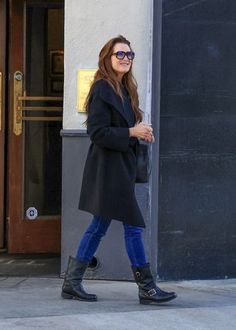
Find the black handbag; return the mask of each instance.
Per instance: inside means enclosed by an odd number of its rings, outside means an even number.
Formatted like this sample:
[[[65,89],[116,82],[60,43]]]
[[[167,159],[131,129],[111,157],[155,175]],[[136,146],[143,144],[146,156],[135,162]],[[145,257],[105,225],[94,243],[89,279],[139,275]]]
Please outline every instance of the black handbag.
[[[142,142],[139,141],[136,146],[136,183],[146,183],[150,180],[149,179],[151,172],[150,152],[150,144]]]

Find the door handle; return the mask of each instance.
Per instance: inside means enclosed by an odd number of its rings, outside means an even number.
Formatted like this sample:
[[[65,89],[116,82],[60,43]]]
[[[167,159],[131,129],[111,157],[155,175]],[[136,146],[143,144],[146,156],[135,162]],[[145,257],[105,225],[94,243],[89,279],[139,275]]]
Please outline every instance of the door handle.
[[[3,77],[2,77],[3,75],[1,71],[0,73],[0,132],[2,129],[2,118],[3,102],[3,84],[2,80],[3,82]]]
[[[62,121],[62,116],[31,116],[25,115],[25,112],[30,112],[28,111],[35,112],[39,111],[50,112],[63,112],[63,106],[34,106],[36,105],[26,106],[25,104],[27,101],[36,102],[63,102],[63,97],[43,96],[26,96],[23,92],[23,79],[24,81],[23,73],[17,70],[14,74],[14,102],[13,125],[13,130],[14,134],[18,136],[22,134],[22,126],[23,121]],[[25,103],[23,107],[23,102]]]
[[[22,131],[22,112],[21,108],[22,106],[22,102],[19,98],[23,93],[23,73],[19,71],[16,71],[14,74],[14,99],[13,104],[14,102],[13,123],[13,131],[16,136],[21,135]]]

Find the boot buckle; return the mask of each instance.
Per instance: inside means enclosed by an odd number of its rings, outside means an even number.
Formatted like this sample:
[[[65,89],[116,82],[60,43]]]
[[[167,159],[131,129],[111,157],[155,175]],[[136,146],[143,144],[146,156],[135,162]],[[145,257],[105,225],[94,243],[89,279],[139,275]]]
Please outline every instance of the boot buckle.
[[[153,296],[157,294],[155,293],[157,293],[155,289],[154,288],[148,291],[148,293],[149,296]]]

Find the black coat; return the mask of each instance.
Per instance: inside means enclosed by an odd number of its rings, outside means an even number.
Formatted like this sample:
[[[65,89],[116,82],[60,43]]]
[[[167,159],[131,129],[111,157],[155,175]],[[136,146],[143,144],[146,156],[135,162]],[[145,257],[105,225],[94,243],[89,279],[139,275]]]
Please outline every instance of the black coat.
[[[131,108],[128,112],[121,99],[114,91],[107,81],[100,80],[94,84],[90,100],[87,130],[91,140],[91,144],[88,153],[85,165],[79,204],[79,208],[106,219],[115,219],[134,226],[145,227],[144,220],[136,200],[135,193],[136,163],[135,147],[138,142],[137,138],[129,138],[129,127],[135,126],[135,118]]]

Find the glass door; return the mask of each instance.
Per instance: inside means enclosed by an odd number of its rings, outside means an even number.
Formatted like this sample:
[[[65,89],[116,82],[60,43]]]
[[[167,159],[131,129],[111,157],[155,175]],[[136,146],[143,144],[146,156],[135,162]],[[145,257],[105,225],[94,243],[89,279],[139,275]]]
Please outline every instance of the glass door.
[[[9,125],[8,190],[8,253],[43,253],[60,251],[60,224],[61,202],[61,141],[60,132],[62,125],[64,66],[64,10],[62,1],[35,1],[14,0],[10,1],[10,38],[9,61],[10,84],[9,88],[10,98],[10,105],[9,109],[11,118]]]

